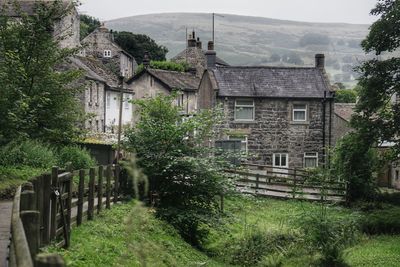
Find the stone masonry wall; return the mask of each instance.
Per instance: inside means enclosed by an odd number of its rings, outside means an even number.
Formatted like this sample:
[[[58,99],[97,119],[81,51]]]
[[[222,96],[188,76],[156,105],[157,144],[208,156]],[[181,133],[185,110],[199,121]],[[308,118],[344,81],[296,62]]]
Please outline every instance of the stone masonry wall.
[[[254,163],[268,165],[272,165],[272,158],[274,153],[288,153],[289,161],[289,168],[303,168],[304,152],[317,152],[318,156],[319,166],[321,166],[323,159],[322,107],[322,100],[301,100],[297,101],[281,99],[268,99],[262,98],[254,99],[255,107],[255,120],[251,122],[239,122],[234,120],[234,112],[235,98],[230,98],[220,99],[217,101],[223,104],[225,120],[220,130],[220,139],[226,139],[230,135],[246,135],[248,140],[248,160]],[[292,121],[292,108],[294,103],[299,104],[307,104],[307,122],[296,122]],[[326,104],[326,147],[329,143],[329,101]]]

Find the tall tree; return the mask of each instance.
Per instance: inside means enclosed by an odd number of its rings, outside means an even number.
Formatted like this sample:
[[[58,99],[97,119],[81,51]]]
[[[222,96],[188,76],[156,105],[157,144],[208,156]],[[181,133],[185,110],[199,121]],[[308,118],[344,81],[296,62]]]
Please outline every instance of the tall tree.
[[[101,26],[101,24],[100,20],[94,17],[87,15],[83,14],[81,15],[80,16],[80,36],[81,40],[91,33],[97,28]]]
[[[138,64],[142,64],[144,53],[147,52],[149,53],[151,59],[157,61],[165,61],[168,50],[165,46],[159,45],[152,39],[148,36],[143,34],[134,34],[130,32],[123,31],[121,32],[115,32],[114,34],[115,38],[115,42],[125,50],[131,54],[136,60]]]
[[[2,10],[0,25],[0,86],[1,90],[0,99],[0,143],[4,143],[19,137],[25,137],[49,141],[54,143],[69,142],[77,138],[80,132],[79,126],[83,118],[83,112],[76,97],[80,89],[75,81],[81,76],[79,71],[62,68],[67,62],[69,57],[77,52],[72,49],[62,49],[53,34],[55,23],[59,21],[60,17],[68,13],[61,1],[47,2],[39,1],[35,3],[33,15],[24,14],[17,6],[13,7],[21,18],[17,21],[7,16],[7,10]]]
[[[379,0],[376,6],[371,12],[372,15],[380,15],[380,17],[370,28],[370,32],[362,44],[364,51],[368,53],[373,53],[377,56],[376,58],[365,62],[358,68],[361,74],[359,81],[360,88],[359,93],[359,100],[356,108],[358,112],[352,123],[355,128],[371,143],[379,141],[396,141],[396,150],[400,151],[400,112],[400,58],[390,54],[400,48],[400,1],[396,0]],[[383,53],[387,59],[382,59]]]

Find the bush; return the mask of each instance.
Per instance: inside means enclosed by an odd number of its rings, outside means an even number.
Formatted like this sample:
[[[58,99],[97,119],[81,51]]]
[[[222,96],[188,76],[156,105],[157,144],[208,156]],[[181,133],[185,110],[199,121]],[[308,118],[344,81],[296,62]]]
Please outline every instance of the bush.
[[[244,237],[236,243],[229,249],[233,249],[231,263],[236,265],[245,266],[254,266],[262,260],[266,262],[268,261],[270,266],[279,265],[280,260],[274,259],[273,260],[265,256],[274,253],[281,252],[283,248],[295,243],[299,236],[293,232],[284,231],[274,232],[262,232],[259,230],[256,231],[251,233]],[[275,261],[273,265],[271,261]]]
[[[23,141],[15,141],[11,142],[0,149],[0,165],[5,166],[28,166],[36,168],[42,168],[46,169],[51,167],[55,165],[57,161],[56,156],[53,149],[48,145],[37,141],[29,140]]]
[[[369,213],[362,217],[360,224],[361,226],[361,230],[365,233],[372,235],[379,234],[400,234],[400,208],[392,208],[380,210],[374,210],[374,212]]]
[[[68,164],[73,170],[86,169],[94,166],[98,163],[93,159],[90,154],[87,150],[75,145],[70,145],[72,146],[67,146],[61,149],[58,154],[58,162],[59,166],[63,168],[67,166]]]

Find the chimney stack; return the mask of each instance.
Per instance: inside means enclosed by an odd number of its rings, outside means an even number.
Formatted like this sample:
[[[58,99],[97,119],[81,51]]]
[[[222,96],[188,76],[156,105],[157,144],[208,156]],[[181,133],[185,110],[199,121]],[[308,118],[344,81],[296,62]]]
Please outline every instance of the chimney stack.
[[[211,41],[209,41],[208,44],[208,50],[205,54],[207,63],[207,68],[215,68],[216,64],[216,52],[214,50],[214,43]]]
[[[191,35],[189,35],[188,41],[188,45],[189,49],[191,47],[196,47],[196,41],[195,34],[194,30]]]
[[[325,68],[325,58],[324,54],[316,54],[315,57],[315,67],[321,70],[324,70]]]
[[[202,49],[202,42],[201,42],[199,37],[197,37],[196,46],[197,48]]]
[[[149,53],[146,51],[144,54],[143,61],[143,65],[146,70],[150,65],[150,60]]]

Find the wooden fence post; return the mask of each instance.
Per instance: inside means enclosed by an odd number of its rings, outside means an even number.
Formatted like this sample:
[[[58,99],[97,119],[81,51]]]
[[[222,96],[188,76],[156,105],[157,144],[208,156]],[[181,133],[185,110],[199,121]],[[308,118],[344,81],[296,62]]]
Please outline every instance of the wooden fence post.
[[[89,174],[90,178],[89,183],[89,190],[88,209],[88,220],[93,220],[94,204],[94,198],[95,174],[95,168],[90,168]]]
[[[293,189],[293,193],[292,197],[295,198],[296,198],[296,192],[297,190],[296,185],[297,183],[296,178],[296,174],[297,170],[295,167],[294,172],[294,178]]]
[[[120,167],[119,165],[116,165],[115,168],[114,191],[114,195],[113,202],[116,203],[117,203],[118,199],[119,189]]]
[[[51,213],[50,240],[54,240],[55,239],[58,226],[57,221],[57,198],[54,192],[51,192]],[[54,167],[52,168],[51,177],[51,185],[52,189],[51,191],[53,191],[56,189],[58,189],[59,182],[58,179],[58,167]]]
[[[40,243],[40,214],[36,209],[36,205],[35,198],[36,200],[35,192],[31,190],[28,190],[21,193],[20,204],[20,215],[30,252],[32,259],[33,260],[39,251]]]
[[[101,212],[103,199],[103,166],[99,166],[98,171],[98,198],[97,213],[99,214]]]
[[[66,266],[64,261],[62,257],[60,255],[56,254],[38,254],[35,260],[35,266],[38,267],[62,267]]]
[[[73,174],[74,173],[70,172],[70,178],[68,184],[67,190],[68,190],[67,206],[67,231],[68,239],[67,237],[68,242],[66,245],[70,246],[69,245],[71,233],[71,229],[72,219],[71,220],[72,214],[72,200],[73,182]]]
[[[111,205],[110,206],[111,198],[111,180],[112,170],[111,165],[108,165],[106,171],[106,209],[110,209]]]
[[[50,207],[51,201],[51,175],[46,173],[43,177],[43,207],[43,212],[42,216],[43,220],[42,237],[42,246],[46,245],[50,243],[50,211],[51,205]]]
[[[44,179],[43,176],[38,176],[37,179],[37,189],[35,190],[36,194],[37,205],[37,209],[39,212],[40,233],[39,246],[43,243],[42,238],[43,235],[42,234],[44,227],[44,214],[43,212],[44,200],[43,196],[44,192],[43,183]]]
[[[259,178],[260,180],[259,175],[257,172],[256,177],[256,190],[259,189]]]
[[[79,173],[79,177],[78,194],[77,213],[77,226],[79,226],[82,224],[83,214],[84,195],[84,190],[85,170],[80,170]]]

